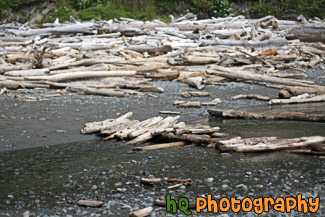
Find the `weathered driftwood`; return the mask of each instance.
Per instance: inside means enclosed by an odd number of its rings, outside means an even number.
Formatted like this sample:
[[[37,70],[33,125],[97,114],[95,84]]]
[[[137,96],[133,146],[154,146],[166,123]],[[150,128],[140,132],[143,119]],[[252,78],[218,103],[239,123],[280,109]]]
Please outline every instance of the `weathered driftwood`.
[[[143,53],[147,52],[149,54],[165,54],[171,51],[172,51],[172,47],[168,45],[164,45],[164,46],[157,47],[149,46],[144,46],[128,47],[127,49],[141,53]]]
[[[177,106],[179,108],[197,108],[202,107],[202,103],[199,101],[175,101],[173,104]]]
[[[96,28],[94,23],[80,23],[78,24],[73,24],[50,28],[36,29],[31,29],[26,31],[22,30],[7,29],[6,31],[7,31],[16,35],[24,37],[34,36],[43,35],[58,34],[62,34],[81,33],[94,34],[98,31],[94,29]]]
[[[166,131],[166,128],[173,126],[175,123],[180,117],[181,116],[178,116],[174,117],[168,117],[163,120],[156,125],[145,133],[128,142],[127,143],[127,144],[134,145],[138,145],[143,143],[149,140],[155,136],[160,134]]]
[[[182,91],[181,96],[186,98],[193,97],[207,97],[213,94],[210,92],[183,92]]]
[[[145,75],[146,78],[150,78],[154,80],[174,80],[178,78],[179,74],[178,72],[173,72],[169,73],[149,73]]]
[[[209,135],[213,138],[220,138],[227,137],[230,135],[226,133],[221,133],[215,132]]]
[[[176,128],[175,133],[176,135],[187,134],[209,134],[214,133],[220,130],[220,128],[218,127],[213,127],[207,126],[201,125],[203,126],[197,125],[193,126],[189,125],[184,125],[186,126],[178,127]]]
[[[216,63],[220,61],[220,57],[202,57],[192,56],[189,56],[185,57],[186,64],[194,65],[209,64]]]
[[[210,102],[202,102],[202,105],[205,106],[214,106],[220,104],[221,102],[220,98],[217,98],[212,101]]]
[[[268,97],[256,94],[250,94],[244,95],[240,94],[242,95],[238,95],[231,98],[232,100],[245,99],[255,99],[264,101],[268,101],[271,99]]]
[[[93,95],[98,95],[110,97],[123,97],[125,96],[125,92],[121,91],[122,90],[105,89],[86,88],[85,87],[84,91],[86,94]]]
[[[129,214],[130,217],[145,217],[150,215],[153,211],[153,207],[148,207],[143,209],[135,211],[134,211],[130,213]]]
[[[325,144],[312,144],[309,146],[312,150],[321,152],[325,152]]]
[[[121,129],[116,132],[113,134],[105,138],[104,139],[104,140],[108,140],[114,138],[125,139],[129,137],[127,136],[133,132],[137,132],[136,131],[144,128],[150,126],[151,123],[155,124],[155,119],[157,123],[158,122],[163,119],[160,117],[154,117],[135,124],[130,126],[124,127],[124,129]]]
[[[36,82],[25,82],[19,81],[7,80],[3,80],[5,81],[0,81],[0,88],[14,89],[23,88],[49,88],[49,85],[45,84],[41,84]]]
[[[174,147],[180,147],[185,145],[186,143],[182,141],[180,142],[167,143],[163,144],[153,145],[141,147],[137,147],[133,148],[133,151],[143,151],[154,150],[167,148]]]
[[[294,28],[289,31],[289,33],[292,37],[289,39],[299,39],[300,41],[307,42],[325,42],[325,24],[316,26],[318,25],[308,24],[310,25],[305,25],[301,26],[298,28]]]
[[[267,137],[253,138],[243,139],[240,137],[236,137],[229,140],[217,141],[216,149],[223,152],[227,151],[246,152],[256,152],[273,151],[293,149],[309,147],[308,146],[315,143],[325,143],[325,137],[317,136],[313,137],[306,137],[291,139],[279,139],[275,137]]]
[[[187,84],[192,87],[197,88],[195,89],[202,90],[205,86],[203,84],[203,78],[201,77],[190,77],[192,78],[188,78],[186,81],[186,85]]]
[[[219,66],[215,66],[214,65],[213,70],[207,70],[208,73],[214,74],[232,79],[237,79],[254,81],[259,82],[266,82],[270,83],[286,85],[291,86],[304,86],[309,87],[313,85],[297,80],[280,78],[268,76],[266,75],[254,74],[248,71],[241,71],[230,69],[228,69],[224,67]]]
[[[131,112],[129,112],[116,119],[109,119],[102,121],[98,122],[94,122],[86,123],[81,131],[82,134],[88,134],[92,133],[99,132],[102,130],[104,130],[109,127],[115,125],[120,122],[127,119],[133,115],[133,113]]]
[[[300,121],[321,122],[325,122],[325,115],[315,114],[309,114],[294,112],[287,112],[265,113],[259,113],[247,112],[231,110],[223,110],[212,109],[208,110],[209,114],[216,117],[226,118],[245,119],[258,119],[279,120],[289,120]]]
[[[108,127],[104,128],[106,129],[101,129],[101,130],[100,134],[103,135],[111,135],[122,129],[128,128],[135,125],[139,123],[141,121],[136,120],[132,120],[132,121],[128,119],[125,120],[120,122],[115,125]]]
[[[173,115],[180,115],[180,112],[172,111],[160,111],[159,114]]]
[[[213,40],[202,40],[201,46],[211,45],[215,46],[218,45],[234,46],[251,47],[281,47],[287,45],[288,41],[286,39],[280,38],[278,39],[272,39],[261,41],[248,41],[228,40],[221,40],[217,39]]]
[[[49,69],[34,69],[30,70],[23,70],[13,71],[9,71],[4,73],[5,76],[15,76],[19,77],[36,76],[45,76],[49,71]]]
[[[100,207],[104,204],[103,202],[90,199],[82,199],[84,200],[79,200],[78,203],[79,206],[92,207]]]
[[[36,76],[26,77],[26,80],[42,80],[55,82],[71,80],[79,79],[94,78],[113,77],[123,77],[134,76],[136,73],[136,71],[83,71],[79,72],[72,72],[68,73],[60,74],[45,76]]]
[[[215,142],[214,138],[213,140],[209,135],[200,135],[186,134],[176,135],[172,133],[164,133],[160,136],[163,138],[171,140],[178,140],[185,141],[197,144],[210,144]]]
[[[318,156],[325,156],[325,152],[323,151],[313,151],[312,149],[304,148],[302,149],[296,149],[290,150],[292,149],[288,150],[284,150],[287,152],[297,154],[313,155]]]
[[[153,118],[147,123],[143,126],[136,129],[131,132],[130,132],[127,134],[128,138],[132,138],[131,139],[141,135],[147,132],[159,123],[165,118],[162,117],[157,117]]]
[[[161,178],[141,178],[140,183],[146,185],[152,185],[161,184],[162,180]]]
[[[168,178],[166,181],[169,183],[176,183],[186,185],[191,185],[195,183],[190,179],[185,179],[187,180],[182,179],[178,179]]]
[[[325,102],[325,94],[320,95],[312,96],[308,94],[305,94],[301,95],[292,97],[289,99],[274,99],[269,102],[270,105],[289,104],[304,103]]]
[[[10,71],[19,70],[25,70],[32,69],[32,65],[12,65],[6,66],[8,65],[1,66],[0,64],[0,75],[1,75],[6,72]]]
[[[306,93],[312,95],[312,94],[319,95],[325,94],[325,87],[314,87],[316,88],[308,87],[287,87],[285,88],[279,92],[279,97],[282,98],[290,98],[293,96],[298,96]]]

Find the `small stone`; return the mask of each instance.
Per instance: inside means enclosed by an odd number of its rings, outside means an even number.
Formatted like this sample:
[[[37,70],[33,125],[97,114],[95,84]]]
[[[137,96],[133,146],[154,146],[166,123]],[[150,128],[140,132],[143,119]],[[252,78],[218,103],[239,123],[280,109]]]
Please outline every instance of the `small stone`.
[[[223,187],[221,188],[225,189],[229,188],[229,186],[225,184],[221,186]]]
[[[113,185],[116,187],[118,187],[123,185],[122,182],[118,182]]]
[[[13,195],[8,195],[7,198],[11,200],[15,198],[14,197]]]
[[[92,190],[96,190],[98,188],[97,185],[93,185],[91,188]]]
[[[214,180],[214,178],[207,178],[205,181],[208,183],[212,183]]]
[[[246,192],[248,189],[248,187],[247,186],[243,184],[240,184],[235,187],[242,189]]]

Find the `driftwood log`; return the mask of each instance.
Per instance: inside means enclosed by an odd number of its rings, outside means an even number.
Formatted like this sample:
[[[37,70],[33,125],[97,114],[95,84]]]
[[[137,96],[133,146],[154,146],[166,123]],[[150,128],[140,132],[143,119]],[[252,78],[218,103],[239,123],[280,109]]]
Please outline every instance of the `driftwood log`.
[[[212,109],[208,110],[209,114],[216,117],[226,118],[243,119],[257,119],[278,120],[286,120],[299,121],[320,122],[325,122],[325,115],[317,114],[309,114],[294,112],[287,112],[265,113],[259,113],[247,112],[231,110],[221,110]]]
[[[227,151],[244,152],[257,152],[274,151],[294,149],[307,147],[312,144],[319,143],[325,143],[325,137],[317,136],[312,137],[306,137],[291,139],[279,139],[275,137],[265,137],[253,138],[243,139],[240,137],[236,137],[229,140],[217,141],[216,149],[223,152]]]
[[[289,104],[306,103],[312,103],[321,102],[325,102],[325,94],[314,96],[312,94],[312,96],[306,93],[306,94],[301,95],[292,97],[289,99],[274,99],[269,102],[270,105]]]

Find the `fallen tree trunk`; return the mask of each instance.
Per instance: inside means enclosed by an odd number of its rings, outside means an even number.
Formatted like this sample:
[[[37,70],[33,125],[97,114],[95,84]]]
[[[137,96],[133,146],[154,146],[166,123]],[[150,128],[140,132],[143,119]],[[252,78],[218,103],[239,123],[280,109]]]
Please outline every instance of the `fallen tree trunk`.
[[[79,79],[94,78],[114,77],[128,77],[136,75],[136,71],[82,71],[80,72],[74,72],[44,76],[39,76],[25,77],[25,80],[43,80],[47,81],[56,82],[71,80]]]
[[[246,112],[231,110],[216,110],[210,109],[212,110],[208,110],[209,114],[216,117],[226,118],[245,119],[257,119],[278,120],[287,120],[300,121],[321,122],[325,122],[325,115],[315,114],[309,114],[294,112],[287,112],[265,113],[260,113]]]
[[[325,87],[320,87],[314,88],[310,87],[287,87],[285,88],[279,92],[279,97],[282,98],[290,98],[293,96],[298,96],[307,93],[307,94],[311,94],[320,95],[325,94]]]
[[[303,42],[325,42],[325,25],[319,26],[303,25],[299,27],[291,29],[288,33],[292,35],[293,36],[289,38],[291,39],[298,39]]]
[[[210,45],[214,46],[219,45],[230,46],[234,46],[253,47],[280,47],[284,46],[288,44],[288,42],[286,39],[280,38],[278,39],[272,39],[261,41],[246,41],[240,40],[242,41],[234,40],[222,40],[218,39],[212,40],[202,40],[201,46],[206,46]]]
[[[221,76],[232,79],[237,79],[254,81],[259,82],[265,82],[279,84],[291,86],[301,86],[310,87],[314,86],[298,80],[292,79],[287,79],[268,76],[266,75],[254,74],[248,71],[241,71],[225,68],[227,67],[218,66],[214,66],[213,69],[215,70],[207,70],[207,72],[211,74],[215,74]]]
[[[304,94],[302,95],[296,96],[289,99],[274,99],[269,102],[270,105],[290,104],[305,103],[306,103],[325,102],[325,94],[315,96],[311,96],[308,94]]]
[[[19,30],[9,29],[5,30],[16,35],[24,37],[36,36],[40,35],[44,35],[57,34],[57,35],[64,34],[78,33],[95,34],[97,31],[94,23],[81,23],[77,24],[73,24],[56,27],[51,28],[35,29],[30,29],[25,31],[23,30]]]
[[[312,144],[317,143],[321,143],[325,142],[325,137],[317,136],[312,137],[305,137],[293,139],[279,139],[275,137],[267,137],[253,138],[243,139],[240,137],[233,138],[229,140],[217,141],[216,148],[217,149],[222,152],[228,151],[243,152],[257,152],[274,151],[292,149],[303,148],[307,147]]]

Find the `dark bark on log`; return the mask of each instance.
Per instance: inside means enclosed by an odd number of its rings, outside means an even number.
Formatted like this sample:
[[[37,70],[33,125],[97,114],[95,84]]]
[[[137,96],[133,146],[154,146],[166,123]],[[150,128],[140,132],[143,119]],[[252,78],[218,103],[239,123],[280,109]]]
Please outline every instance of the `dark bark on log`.
[[[291,29],[288,33],[293,35],[292,39],[298,39],[303,42],[325,42],[325,26],[324,24],[322,25],[303,25],[299,27]]]

